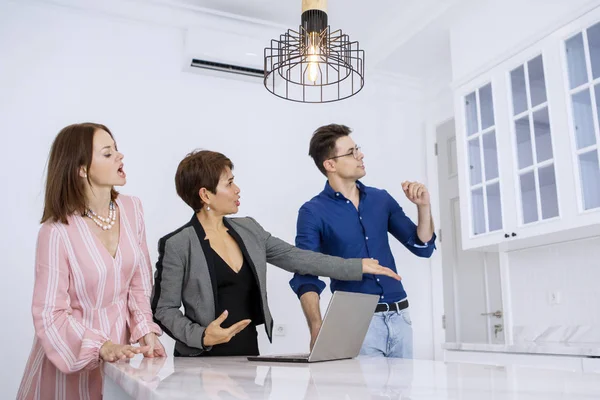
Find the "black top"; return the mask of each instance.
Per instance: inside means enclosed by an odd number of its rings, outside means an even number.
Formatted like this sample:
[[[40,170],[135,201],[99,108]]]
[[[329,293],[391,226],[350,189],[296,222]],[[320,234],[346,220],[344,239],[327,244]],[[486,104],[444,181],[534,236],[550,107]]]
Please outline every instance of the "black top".
[[[258,284],[251,268],[245,256],[241,269],[237,273],[208,245],[207,262],[212,264],[216,277],[216,288],[217,300],[215,314],[218,318],[226,309],[229,313],[227,319],[222,323],[221,328],[227,328],[244,319],[251,319],[252,321],[247,327],[233,337],[229,342],[213,346],[212,350],[204,352],[200,356],[246,356],[259,354],[256,325],[262,322],[262,314],[260,310],[260,297]],[[231,236],[236,239],[237,234]]]

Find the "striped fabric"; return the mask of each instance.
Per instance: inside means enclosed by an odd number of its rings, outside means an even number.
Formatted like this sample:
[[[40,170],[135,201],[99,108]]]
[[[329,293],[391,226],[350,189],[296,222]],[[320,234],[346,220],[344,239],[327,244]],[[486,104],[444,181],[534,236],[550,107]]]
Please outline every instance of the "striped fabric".
[[[143,212],[139,198],[119,195],[116,203],[119,208],[120,233],[118,249],[114,258],[90,229],[83,217],[75,215],[68,218],[69,225],[47,222],[42,225],[38,236],[32,311],[36,335],[33,346],[18,393],[17,399],[102,399],[102,375],[100,366],[99,349],[106,340],[122,344],[135,343],[148,332],[162,333],[159,327],[153,322],[149,299],[152,291],[152,272],[146,241]]]

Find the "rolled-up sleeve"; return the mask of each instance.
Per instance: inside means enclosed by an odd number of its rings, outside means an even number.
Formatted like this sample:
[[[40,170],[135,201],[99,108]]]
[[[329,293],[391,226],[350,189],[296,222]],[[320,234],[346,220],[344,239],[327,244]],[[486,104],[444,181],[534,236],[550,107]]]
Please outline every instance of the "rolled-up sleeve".
[[[321,235],[318,221],[304,205],[299,211],[297,222],[297,233],[295,243],[298,249],[309,250],[316,252],[321,252],[320,239]],[[291,288],[299,298],[304,294],[308,292],[316,292],[319,296],[327,285],[315,275],[302,275],[296,272],[293,277],[289,282]]]
[[[400,205],[396,201],[390,194],[386,192],[386,204],[389,212],[388,227],[388,231],[411,252],[419,257],[430,258],[436,247],[435,243],[436,237],[435,232],[429,241],[425,243],[420,240],[417,233],[417,226],[404,212]]]

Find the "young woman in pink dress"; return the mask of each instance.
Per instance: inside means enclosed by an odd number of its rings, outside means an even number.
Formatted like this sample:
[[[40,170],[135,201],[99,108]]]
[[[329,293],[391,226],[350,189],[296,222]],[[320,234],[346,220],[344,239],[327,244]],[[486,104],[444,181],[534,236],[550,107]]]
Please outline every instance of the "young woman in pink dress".
[[[149,299],[152,291],[152,272],[146,241],[143,212],[139,199],[119,194],[113,188],[127,183],[121,155],[111,133],[104,125],[85,123],[68,126],[63,129],[55,139],[50,152],[42,225],[38,236],[32,309],[35,333],[33,346],[18,393],[17,399],[102,399],[102,362],[112,362],[142,353],[147,357],[165,356],[164,348],[157,337],[163,332],[153,321]]]

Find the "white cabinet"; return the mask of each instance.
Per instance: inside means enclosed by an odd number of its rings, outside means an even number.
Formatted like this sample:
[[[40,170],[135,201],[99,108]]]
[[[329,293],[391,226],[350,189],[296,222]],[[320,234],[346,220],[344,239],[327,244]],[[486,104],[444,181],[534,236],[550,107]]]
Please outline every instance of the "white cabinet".
[[[515,161],[514,170],[514,178],[517,184],[516,198],[518,223],[524,225],[559,217],[559,213],[554,156],[555,152],[552,139],[554,133],[550,124],[549,107],[547,96],[543,57],[541,54],[510,71],[510,133]]]
[[[468,195],[470,199],[471,211],[470,215],[471,219],[470,231],[475,235],[479,235],[502,230],[502,212],[498,160],[498,148],[496,140],[496,134],[494,112],[494,103],[492,93],[492,84],[488,83],[464,96],[466,156],[469,165],[468,172]]]
[[[487,72],[456,89],[455,96],[458,172],[462,220],[463,248],[490,251],[503,251],[593,236],[600,235],[600,36],[600,9],[595,9],[579,19],[556,31],[530,48],[498,64]]]
[[[598,123],[600,110],[600,22],[566,39],[565,43],[566,65],[568,80],[571,131],[573,134],[575,162],[578,170],[577,179],[578,206],[581,211],[593,210],[600,208],[600,171],[598,154],[600,141],[599,127]]]

